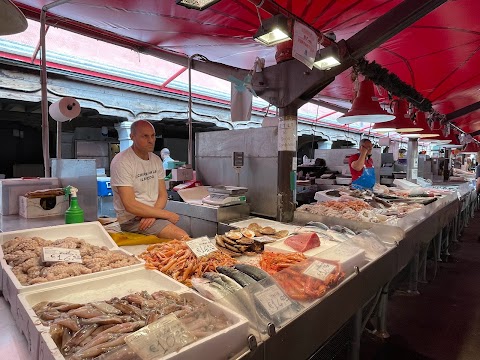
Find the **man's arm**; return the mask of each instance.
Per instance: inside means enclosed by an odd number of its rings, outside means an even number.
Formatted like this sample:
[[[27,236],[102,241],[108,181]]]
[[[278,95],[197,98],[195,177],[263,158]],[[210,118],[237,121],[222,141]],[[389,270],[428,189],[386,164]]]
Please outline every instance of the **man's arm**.
[[[135,199],[135,194],[133,188],[129,186],[118,186],[117,189],[122,202],[127,212],[143,218],[158,218],[165,219],[173,223],[177,222],[179,218],[177,214],[163,209],[152,206],[147,205],[140,202]],[[164,187],[165,195],[166,195],[165,185]]]
[[[160,209],[164,209],[166,205],[168,199],[168,195],[166,189],[165,181],[163,179],[159,179],[158,182],[158,197],[156,202],[154,206]]]

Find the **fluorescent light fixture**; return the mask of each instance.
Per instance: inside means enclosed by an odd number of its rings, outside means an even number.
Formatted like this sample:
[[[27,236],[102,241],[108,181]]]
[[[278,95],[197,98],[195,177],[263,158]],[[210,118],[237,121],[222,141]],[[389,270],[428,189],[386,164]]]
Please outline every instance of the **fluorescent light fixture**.
[[[201,11],[217,3],[222,0],[176,0],[176,4],[179,5],[183,6],[189,9],[192,9]]]
[[[317,52],[315,61],[313,65],[320,70],[328,70],[332,68],[341,64],[337,47],[333,45],[322,49]]]
[[[263,20],[258,30],[254,36],[254,40],[255,40],[267,46],[272,46],[280,43],[286,41],[291,40],[291,32],[288,27],[288,19],[280,13],[268,19]]]

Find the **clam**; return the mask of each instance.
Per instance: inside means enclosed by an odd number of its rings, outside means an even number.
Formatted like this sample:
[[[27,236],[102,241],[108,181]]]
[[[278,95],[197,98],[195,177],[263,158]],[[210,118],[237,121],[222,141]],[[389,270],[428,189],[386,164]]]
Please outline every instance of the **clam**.
[[[261,227],[260,231],[262,234],[267,235],[273,235],[277,232],[276,231],[274,228],[267,226],[262,228]]]

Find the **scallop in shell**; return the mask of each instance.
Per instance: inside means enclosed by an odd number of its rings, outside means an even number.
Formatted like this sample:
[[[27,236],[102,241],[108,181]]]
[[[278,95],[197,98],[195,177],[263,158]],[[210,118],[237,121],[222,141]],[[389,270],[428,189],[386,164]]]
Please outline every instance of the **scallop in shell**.
[[[277,232],[276,231],[274,228],[267,226],[262,228],[261,227],[260,231],[262,234],[267,235],[273,235]]]
[[[243,237],[241,231],[237,230],[231,230],[226,233],[225,234],[226,237],[233,240],[237,240]]]
[[[251,238],[255,237],[255,231],[253,231],[247,228],[243,228],[241,231],[241,233],[242,233],[244,237]]]

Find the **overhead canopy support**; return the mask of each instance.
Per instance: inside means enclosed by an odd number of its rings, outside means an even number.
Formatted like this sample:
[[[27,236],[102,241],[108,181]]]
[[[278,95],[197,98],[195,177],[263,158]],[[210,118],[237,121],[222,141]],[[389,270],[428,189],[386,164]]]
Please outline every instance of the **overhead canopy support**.
[[[446,115],[446,120],[449,121],[453,121],[453,120],[468,114],[479,109],[480,109],[480,101],[474,103],[457,110],[450,113]]]

